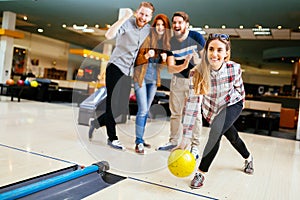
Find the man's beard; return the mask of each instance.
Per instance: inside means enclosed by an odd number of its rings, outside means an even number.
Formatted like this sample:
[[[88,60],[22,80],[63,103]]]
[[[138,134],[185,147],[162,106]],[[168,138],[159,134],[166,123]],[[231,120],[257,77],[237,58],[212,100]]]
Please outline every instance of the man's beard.
[[[180,31],[175,31],[174,34],[177,39],[179,39],[183,37],[185,35],[186,31],[185,29],[184,31],[178,30]]]

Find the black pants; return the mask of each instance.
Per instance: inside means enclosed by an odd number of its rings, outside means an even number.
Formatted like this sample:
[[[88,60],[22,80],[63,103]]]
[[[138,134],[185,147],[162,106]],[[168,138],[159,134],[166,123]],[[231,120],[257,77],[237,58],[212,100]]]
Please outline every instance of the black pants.
[[[204,172],[207,172],[217,153],[220,145],[220,141],[223,135],[229,140],[232,145],[240,154],[244,159],[248,158],[250,154],[247,149],[245,144],[239,136],[237,131],[233,124],[238,118],[242,110],[243,106],[243,102],[241,101],[225,108],[216,116],[211,125],[211,129],[210,131],[208,140],[204,150],[202,158],[198,169]]]
[[[114,64],[108,64],[106,71],[106,87],[107,91],[106,104],[106,112],[91,122],[96,128],[98,128],[105,125],[107,130],[107,134],[110,141],[118,140],[116,133],[116,124],[115,119],[120,116],[126,114],[128,111],[129,102],[129,98],[131,86],[131,77],[124,75],[122,71]]]

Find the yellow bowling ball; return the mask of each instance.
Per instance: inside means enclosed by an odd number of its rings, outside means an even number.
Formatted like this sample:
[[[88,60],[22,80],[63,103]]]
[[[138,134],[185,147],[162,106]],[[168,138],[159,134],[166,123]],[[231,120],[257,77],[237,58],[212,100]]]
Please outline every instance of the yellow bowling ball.
[[[30,82],[31,87],[38,87],[38,82],[34,80]]]
[[[168,159],[168,168],[170,172],[174,175],[178,177],[186,177],[193,173],[194,170],[196,165],[196,161],[193,155],[187,150],[178,149],[171,152]]]

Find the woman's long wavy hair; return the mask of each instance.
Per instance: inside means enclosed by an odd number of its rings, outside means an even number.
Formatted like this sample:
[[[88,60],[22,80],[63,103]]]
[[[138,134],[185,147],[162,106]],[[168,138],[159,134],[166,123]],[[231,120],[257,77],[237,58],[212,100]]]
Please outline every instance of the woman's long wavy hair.
[[[226,45],[226,51],[228,51],[228,55],[225,59],[225,63],[226,62],[230,60],[231,52],[231,45],[229,40],[225,40],[220,38],[221,37],[217,37],[215,38],[208,38],[204,47],[203,54],[202,52],[201,59],[201,63],[196,66],[196,72],[193,78],[194,89],[196,94],[206,94],[209,92],[210,88],[210,65],[208,60],[207,53],[208,47],[211,41],[215,40],[219,40],[220,41]]]
[[[150,43],[151,48],[157,49],[157,42],[159,38],[155,28],[158,20],[162,20],[164,24],[165,28],[165,32],[162,39],[163,43],[163,47],[162,45],[163,50],[170,50],[171,46],[170,44],[171,32],[171,27],[169,19],[165,14],[157,14],[154,19],[152,24],[151,37],[151,45]]]

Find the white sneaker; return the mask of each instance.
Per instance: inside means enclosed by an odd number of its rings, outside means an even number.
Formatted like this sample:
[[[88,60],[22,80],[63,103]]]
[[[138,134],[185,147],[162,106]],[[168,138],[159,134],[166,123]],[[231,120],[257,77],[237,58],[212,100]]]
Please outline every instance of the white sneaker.
[[[108,138],[107,143],[107,144],[113,148],[121,150],[126,150],[125,146],[123,146],[123,144],[118,140],[114,140],[111,142]]]
[[[170,142],[166,143],[166,144],[161,146],[156,149],[158,150],[162,150],[167,151],[172,149],[176,147],[178,145],[175,145]]]
[[[192,146],[190,151],[193,156],[194,156],[194,157],[196,161],[199,157],[199,151],[197,147],[198,146]]]

